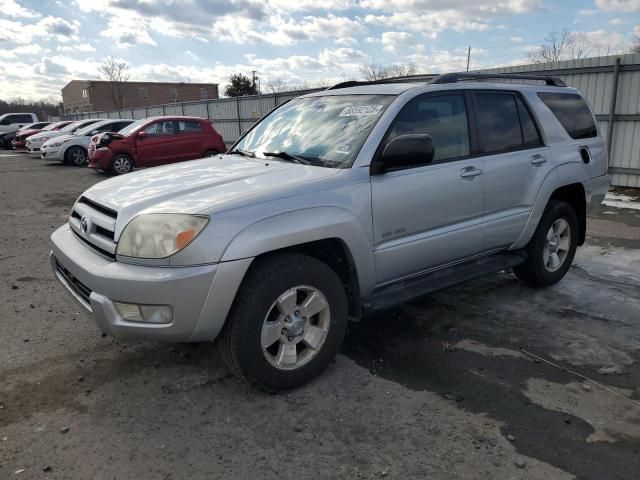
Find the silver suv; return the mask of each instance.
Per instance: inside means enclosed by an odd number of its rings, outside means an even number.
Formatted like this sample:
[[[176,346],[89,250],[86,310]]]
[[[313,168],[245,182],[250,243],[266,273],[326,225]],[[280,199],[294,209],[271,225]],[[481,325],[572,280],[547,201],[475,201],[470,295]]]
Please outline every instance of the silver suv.
[[[74,205],[69,221],[52,235],[51,264],[59,281],[90,312],[101,329],[117,338],[185,342],[216,341],[230,369],[259,387],[271,391],[296,387],[321,372],[338,352],[348,320],[484,274],[510,269],[526,283],[539,288],[557,283],[570,268],[577,246],[585,242],[586,212],[601,202],[609,186],[605,151],[592,113],[580,93],[553,77],[509,76],[490,84],[486,75],[445,74],[427,83],[347,83],[293,100],[273,110],[247,132],[225,155],[146,170],[102,182],[85,191]]]

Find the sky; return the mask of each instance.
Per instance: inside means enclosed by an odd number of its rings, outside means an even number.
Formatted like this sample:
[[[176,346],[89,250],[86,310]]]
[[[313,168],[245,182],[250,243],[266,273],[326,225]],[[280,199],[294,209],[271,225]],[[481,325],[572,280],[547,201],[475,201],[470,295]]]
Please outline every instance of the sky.
[[[283,82],[288,85],[327,83],[359,78],[361,66],[372,63],[380,65],[413,63],[420,73],[434,73],[466,69],[467,49],[471,45],[471,68],[530,63],[526,54],[544,40],[550,32],[566,29],[583,34],[588,40],[590,57],[626,51],[635,37],[640,35],[640,0],[163,0],[0,0],[0,99],[60,97],[60,90],[70,79],[98,79],[97,67],[109,54],[127,63],[131,80],[213,82],[224,86],[230,74],[257,71],[264,92],[270,84]]]

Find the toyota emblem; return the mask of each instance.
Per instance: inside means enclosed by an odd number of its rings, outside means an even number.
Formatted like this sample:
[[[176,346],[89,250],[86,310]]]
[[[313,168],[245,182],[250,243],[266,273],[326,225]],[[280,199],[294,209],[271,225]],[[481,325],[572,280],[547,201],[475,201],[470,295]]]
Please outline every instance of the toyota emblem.
[[[81,224],[81,230],[83,234],[87,234],[87,233],[89,229],[89,222],[87,218],[88,217],[82,217],[80,222]]]

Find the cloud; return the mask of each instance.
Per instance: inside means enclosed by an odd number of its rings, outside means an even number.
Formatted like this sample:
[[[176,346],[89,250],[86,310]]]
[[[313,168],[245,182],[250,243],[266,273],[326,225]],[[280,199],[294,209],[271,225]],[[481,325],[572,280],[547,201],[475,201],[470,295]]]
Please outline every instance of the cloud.
[[[51,60],[47,58],[44,58],[41,63],[35,66],[33,72],[40,75],[55,76],[59,76],[64,75],[69,73],[69,71],[64,65],[56,63]]]
[[[0,11],[4,17],[15,18],[37,18],[41,16],[40,14],[34,11],[24,7],[19,4],[14,0],[0,0]]]
[[[410,33],[390,31],[391,32],[383,32],[381,36],[381,42],[384,50],[392,53],[396,53],[404,51],[410,46],[415,43],[414,37]]]
[[[107,23],[107,27],[99,34],[104,37],[114,39],[118,47],[123,48],[127,48],[144,44],[153,46],[157,45],[150,35],[142,18],[136,15],[119,13],[110,17]]]
[[[607,11],[623,11],[627,12],[638,11],[640,10],[640,0],[596,0],[596,6],[601,9]]]

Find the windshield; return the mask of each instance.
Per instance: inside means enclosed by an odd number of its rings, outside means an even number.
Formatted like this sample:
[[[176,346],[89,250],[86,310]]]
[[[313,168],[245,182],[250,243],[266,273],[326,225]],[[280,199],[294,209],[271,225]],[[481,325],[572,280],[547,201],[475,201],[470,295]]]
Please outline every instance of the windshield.
[[[97,129],[103,125],[107,124],[109,122],[96,122],[98,123],[93,123],[79,129],[75,132],[75,135],[79,136],[83,136],[88,134],[94,130]]]
[[[241,140],[234,148],[245,153],[249,152],[263,158],[268,153],[286,152],[287,156],[299,157],[312,165],[340,168],[345,168],[351,166],[369,134],[385,110],[396,97],[389,95],[330,95],[295,99],[279,108],[266,117]],[[269,159],[282,160],[282,156],[276,157],[269,155]]]
[[[61,125],[63,125],[66,123],[64,122],[55,122],[43,128],[44,131],[49,131],[53,130],[57,128]]]
[[[140,127],[140,126],[144,125],[149,121],[146,119],[141,119],[134,122],[120,130],[118,133],[124,136],[125,136],[131,133]]]
[[[80,126],[78,123],[74,122],[70,124],[69,124],[58,131],[63,132],[71,132],[73,131]]]

